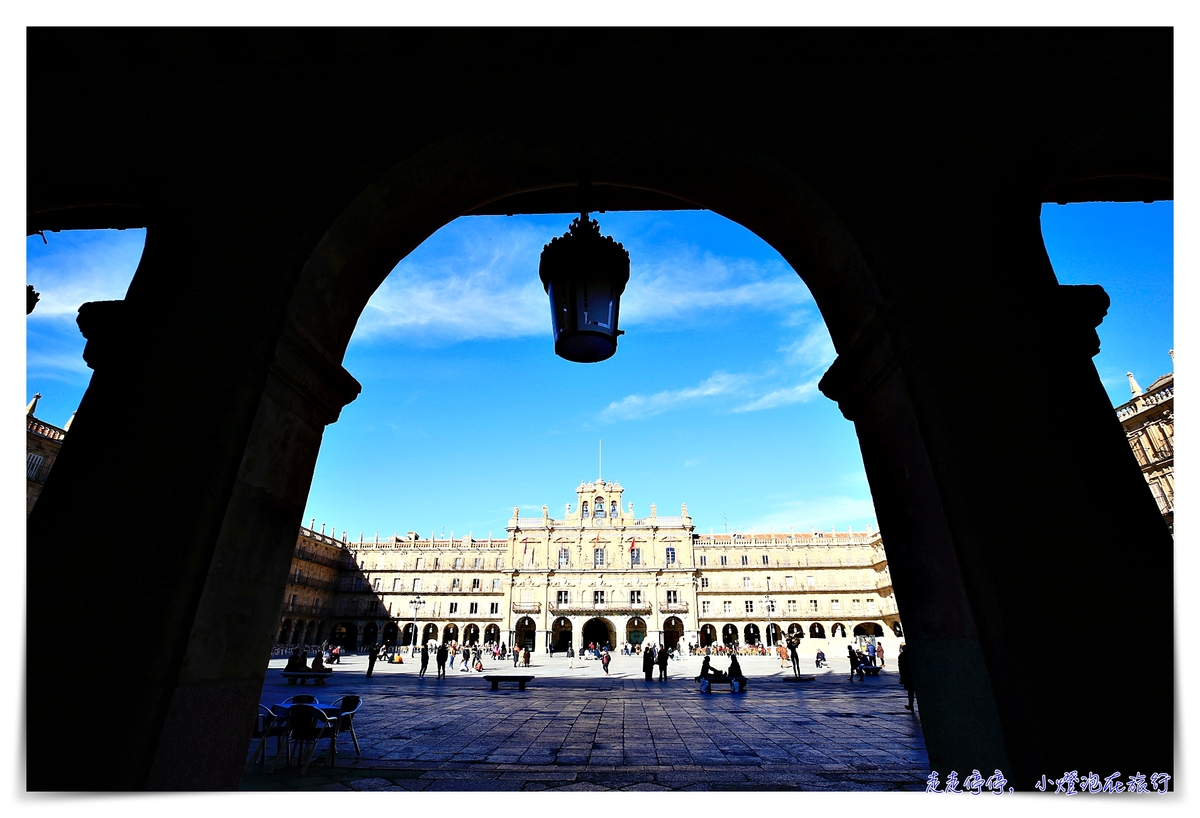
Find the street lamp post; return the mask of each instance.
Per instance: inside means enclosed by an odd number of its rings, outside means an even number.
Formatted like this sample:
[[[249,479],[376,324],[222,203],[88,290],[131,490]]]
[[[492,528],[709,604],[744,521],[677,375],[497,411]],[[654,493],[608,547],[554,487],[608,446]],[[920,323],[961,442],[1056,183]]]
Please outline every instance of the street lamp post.
[[[767,611],[768,621],[768,626],[766,635],[768,646],[773,646],[771,642],[772,626],[771,614],[775,600],[770,595],[770,580],[768,577],[767,582],[767,593],[762,599]]]
[[[418,636],[417,629],[417,616],[419,611],[425,604],[424,600],[419,595],[410,600],[410,605],[413,609],[413,634],[411,656],[416,656],[416,644]]]

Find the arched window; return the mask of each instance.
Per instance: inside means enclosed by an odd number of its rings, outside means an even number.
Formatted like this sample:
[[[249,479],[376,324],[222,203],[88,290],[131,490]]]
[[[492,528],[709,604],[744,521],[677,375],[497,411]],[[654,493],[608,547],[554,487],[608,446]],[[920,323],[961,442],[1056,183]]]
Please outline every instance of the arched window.
[[[581,505],[581,516],[585,518],[589,517],[589,506],[587,501],[583,501]]]
[[[594,505],[594,516],[598,518],[605,517],[604,501],[602,497],[596,497]]]

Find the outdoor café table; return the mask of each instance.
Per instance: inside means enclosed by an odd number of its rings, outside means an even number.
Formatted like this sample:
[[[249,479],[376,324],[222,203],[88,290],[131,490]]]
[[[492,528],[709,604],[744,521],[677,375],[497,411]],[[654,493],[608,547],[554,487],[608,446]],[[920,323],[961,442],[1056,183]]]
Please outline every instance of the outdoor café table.
[[[281,702],[267,705],[274,713],[278,714],[287,712],[289,708],[295,705],[306,704],[317,709],[329,719],[334,732],[336,742],[336,735],[339,731],[340,721],[340,706],[326,703],[314,702],[292,702],[286,704]],[[290,767],[290,754],[289,752],[288,764]]]

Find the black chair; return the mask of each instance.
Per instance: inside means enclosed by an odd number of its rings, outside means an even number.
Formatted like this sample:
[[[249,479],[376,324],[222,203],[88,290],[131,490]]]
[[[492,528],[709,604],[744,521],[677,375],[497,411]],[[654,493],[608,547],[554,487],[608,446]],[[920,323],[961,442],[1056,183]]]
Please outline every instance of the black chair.
[[[346,695],[334,701],[333,704],[339,706],[339,714],[337,718],[337,728],[339,732],[349,730],[356,750],[356,755],[361,755],[359,743],[355,732],[353,720],[354,715],[360,708],[362,701],[360,697],[353,695]]]
[[[329,763],[332,768],[336,764],[336,743],[337,723],[329,718],[316,707],[310,704],[292,704],[288,711],[288,727],[293,748],[301,768],[301,775],[305,774],[319,741],[326,738],[330,739],[330,748]]]
[[[316,695],[306,694],[301,694],[285,698],[282,704],[286,705],[299,704],[314,704],[318,701]]]
[[[290,765],[290,749],[288,743],[288,721],[286,713],[277,714],[269,708],[260,704],[252,737],[252,744],[254,750],[246,769],[261,757],[261,763],[266,764],[266,743],[268,739],[274,738],[276,742],[276,751],[272,771],[276,768],[281,754],[287,751]],[[253,745],[254,740],[258,742],[257,746]]]

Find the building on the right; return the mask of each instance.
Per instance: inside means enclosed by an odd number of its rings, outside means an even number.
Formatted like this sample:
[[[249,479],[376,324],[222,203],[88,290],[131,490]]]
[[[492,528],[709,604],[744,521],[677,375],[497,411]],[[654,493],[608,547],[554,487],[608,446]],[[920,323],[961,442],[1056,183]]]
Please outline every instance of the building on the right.
[[[1174,487],[1173,468],[1173,438],[1174,426],[1173,403],[1173,371],[1159,377],[1145,390],[1140,387],[1132,372],[1127,373],[1132,395],[1131,399],[1115,409],[1131,447],[1163,516],[1173,536]],[[1173,362],[1173,349],[1168,352]]]

